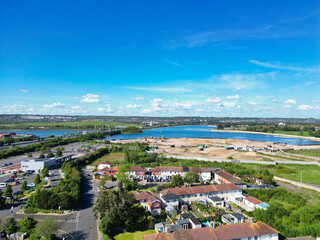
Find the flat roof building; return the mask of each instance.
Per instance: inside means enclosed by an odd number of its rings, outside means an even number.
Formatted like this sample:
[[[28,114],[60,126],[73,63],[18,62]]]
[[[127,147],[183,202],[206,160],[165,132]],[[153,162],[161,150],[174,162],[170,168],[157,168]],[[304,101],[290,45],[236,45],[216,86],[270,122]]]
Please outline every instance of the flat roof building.
[[[53,167],[58,165],[57,160],[56,158],[48,158],[46,159],[39,159],[25,160],[21,161],[21,170],[24,171],[28,171],[28,170],[32,171],[39,172],[45,167],[46,167],[49,169]]]

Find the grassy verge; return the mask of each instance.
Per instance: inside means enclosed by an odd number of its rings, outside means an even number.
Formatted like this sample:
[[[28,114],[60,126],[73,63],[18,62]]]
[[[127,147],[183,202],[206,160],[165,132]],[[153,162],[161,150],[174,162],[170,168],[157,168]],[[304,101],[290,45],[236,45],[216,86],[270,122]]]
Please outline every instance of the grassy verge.
[[[288,131],[276,130],[273,132],[278,134],[293,135],[298,136],[313,137],[311,136],[310,136],[308,131],[302,131],[302,136],[300,131]]]
[[[320,157],[320,149],[317,149],[313,150],[285,150],[285,152],[289,153],[302,155],[316,157]]]
[[[103,127],[107,129],[110,128],[114,128],[118,126],[118,125],[125,126],[141,126],[138,124],[133,124],[114,122],[109,122],[93,120],[92,121],[88,121],[66,122],[61,123],[47,122],[32,122],[24,123],[8,124],[4,124],[0,125],[0,128],[4,130],[7,129],[29,129],[36,130],[40,127],[42,128],[44,127],[50,129],[74,129],[78,130],[78,129],[82,130],[89,129],[94,129],[94,128],[98,129]]]
[[[146,231],[142,231],[144,232],[139,231],[131,233],[127,232],[127,233],[120,234],[114,237],[115,240],[143,240],[143,236],[146,235],[156,233],[155,230],[148,230]]]
[[[302,174],[302,181],[305,183],[316,184],[320,184],[320,166],[316,165],[310,165],[288,164],[282,164],[274,166],[275,165],[270,165],[250,164],[244,164],[245,166],[252,167],[258,169],[260,168],[269,170],[273,175],[291,180],[297,181],[301,181],[301,172]]]

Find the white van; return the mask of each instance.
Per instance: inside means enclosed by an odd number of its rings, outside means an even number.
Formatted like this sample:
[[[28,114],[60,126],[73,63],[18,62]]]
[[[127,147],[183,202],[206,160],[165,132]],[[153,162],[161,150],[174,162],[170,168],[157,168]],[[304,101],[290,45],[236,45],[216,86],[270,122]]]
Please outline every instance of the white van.
[[[4,188],[8,185],[6,183],[0,183],[0,188]]]

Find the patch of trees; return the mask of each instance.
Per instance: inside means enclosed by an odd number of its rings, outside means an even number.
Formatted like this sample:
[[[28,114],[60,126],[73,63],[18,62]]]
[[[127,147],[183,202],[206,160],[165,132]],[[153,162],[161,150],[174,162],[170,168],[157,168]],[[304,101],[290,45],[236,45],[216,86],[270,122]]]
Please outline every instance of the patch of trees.
[[[28,136],[30,137],[21,137],[19,138],[7,137],[3,140],[0,140],[0,146],[4,146],[2,145],[10,143],[15,143],[27,141],[38,140],[41,138],[39,137],[34,137]]]
[[[96,218],[100,218],[100,223],[99,228],[101,232],[105,235],[109,236],[113,236],[117,233],[117,229],[125,230],[130,232],[139,231],[143,231],[148,229],[149,223],[152,222],[152,217],[140,204],[136,204],[135,198],[133,194],[124,189],[121,182],[119,182],[118,190],[108,190],[100,191],[99,195],[95,204],[94,203],[93,211]]]
[[[35,240],[42,239],[46,239],[48,240],[55,239],[55,235],[54,234],[58,230],[58,226],[54,219],[50,217],[48,217],[44,218],[38,225],[36,220],[28,215],[26,217],[17,222],[16,221],[13,217],[5,218],[1,219],[0,226],[0,230],[4,232],[9,235],[15,233],[21,232],[22,233],[27,233],[31,237],[27,239],[30,239]]]
[[[128,126],[124,128],[121,130],[122,135],[123,134],[135,134],[144,132],[138,127],[132,126]]]
[[[71,167],[68,163],[64,163],[62,168],[65,175],[65,177],[59,180],[59,184],[51,189],[39,189],[29,197],[27,203],[25,207],[29,212],[35,212],[39,209],[49,210],[54,209],[52,210],[59,209],[72,209],[77,207],[79,203],[80,191],[81,175],[79,171],[75,168]]]
[[[257,209],[249,213],[257,221],[261,220],[281,232],[286,238],[291,237],[306,236],[311,235],[315,237],[320,233],[320,196],[318,195],[315,200],[315,204],[311,204],[300,194],[289,192],[282,188],[278,188],[274,190],[267,189],[263,190],[246,190],[247,193],[270,204],[267,210]]]
[[[95,139],[99,139],[103,138],[107,136],[107,133],[101,132],[94,132],[90,133],[87,133],[87,134],[74,137],[68,138],[63,139],[62,137],[52,138],[44,142],[33,144],[28,145],[23,147],[16,146],[15,148],[9,149],[4,150],[0,152],[0,158],[4,158],[18,155],[35,151],[39,151],[43,149],[54,147],[58,146],[65,145],[76,142],[83,142]]]

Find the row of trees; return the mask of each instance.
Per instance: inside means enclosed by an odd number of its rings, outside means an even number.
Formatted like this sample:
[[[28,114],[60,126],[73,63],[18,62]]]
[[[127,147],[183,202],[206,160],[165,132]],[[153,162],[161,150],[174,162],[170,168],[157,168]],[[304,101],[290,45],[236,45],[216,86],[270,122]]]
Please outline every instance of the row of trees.
[[[4,144],[13,143],[21,142],[26,141],[38,140],[41,138],[39,137],[34,137],[28,136],[30,137],[21,137],[17,138],[9,137],[4,138],[6,139],[0,140],[0,146],[3,146]]]
[[[314,200],[314,204],[311,204],[303,195],[289,192],[282,188],[278,188],[274,190],[246,190],[247,193],[270,204],[267,210],[257,209],[250,213],[255,219],[257,221],[261,220],[281,232],[286,237],[306,236],[311,235],[317,237],[320,231],[320,194],[317,195]]]
[[[0,152],[0,158],[4,158],[18,155],[35,151],[40,151],[40,150],[58,146],[65,145],[76,142],[84,142],[90,140],[96,139],[100,139],[106,137],[107,134],[103,132],[94,132],[90,133],[87,133],[87,134],[74,137],[68,138],[63,139],[62,137],[53,138],[41,143],[32,144],[22,147],[16,146],[15,148],[11,149],[7,149]]]
[[[80,172],[75,168],[71,167],[68,163],[64,163],[62,169],[65,175],[65,177],[59,180],[58,185],[50,189],[39,189],[33,194],[29,197],[25,208],[33,210],[36,209],[43,209],[47,210],[54,209],[72,209],[78,207],[80,194],[80,190],[81,176]]]

